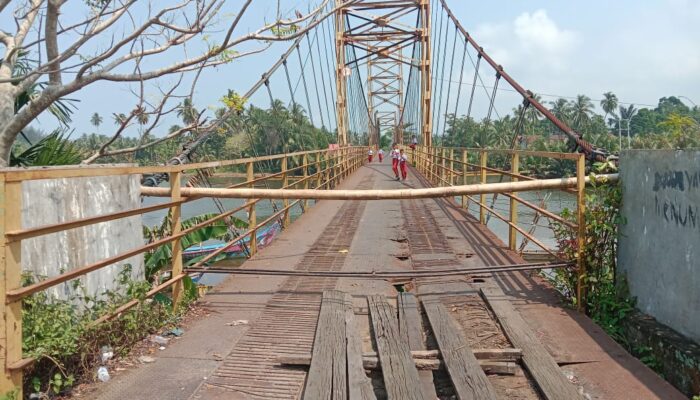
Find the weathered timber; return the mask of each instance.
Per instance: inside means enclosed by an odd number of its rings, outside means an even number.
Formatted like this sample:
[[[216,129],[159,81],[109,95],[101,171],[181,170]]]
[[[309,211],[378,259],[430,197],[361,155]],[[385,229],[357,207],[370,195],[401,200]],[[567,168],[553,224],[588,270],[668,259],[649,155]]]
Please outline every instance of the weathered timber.
[[[457,395],[458,399],[497,399],[495,390],[489,381],[469,347],[468,343],[464,337],[458,324],[454,321],[438,298],[431,296],[423,298],[423,304],[439,348]]]
[[[513,375],[517,370],[517,363],[510,361],[478,360],[480,367],[486,372],[496,374]],[[277,359],[278,364],[293,366],[309,366],[311,363],[311,354],[301,354],[299,355],[292,355],[282,356]],[[444,364],[441,359],[433,358],[414,358],[413,360],[419,372],[436,370],[444,368]],[[373,356],[362,355],[362,368],[366,370],[381,370],[381,364],[375,352]]]
[[[525,366],[533,377],[546,399],[563,399],[582,400],[583,396],[578,391],[576,387],[568,381],[553,358],[547,351],[521,316],[514,308],[500,288],[483,288],[481,292],[486,302],[492,310],[506,335],[513,345],[522,349],[522,359]]]
[[[399,332],[402,338],[408,345],[411,351],[419,351],[424,350],[422,327],[418,301],[412,293],[399,293],[398,300]],[[419,376],[422,386],[423,393],[426,398],[438,398],[433,380],[432,372],[423,370],[419,367],[417,361],[416,366],[419,370]]]
[[[327,291],[323,293],[314,342],[310,369],[307,378],[303,399],[307,400],[330,399],[338,400],[347,399],[347,365],[345,340],[346,336],[345,329],[346,322],[345,307],[345,294],[337,291]]]
[[[368,302],[374,335],[381,363],[384,382],[389,400],[413,400],[426,399],[422,393],[417,369],[411,356],[409,347],[400,337],[395,309],[388,304],[383,296],[368,296]]]
[[[412,351],[423,350],[423,340],[422,336],[420,314],[418,308],[418,303],[415,296],[409,293],[400,293],[398,297],[399,332],[402,338],[408,345]]]
[[[362,344],[353,309],[352,297],[347,293],[345,296],[345,315],[347,350],[347,363],[349,400],[375,400],[376,398],[373,391],[370,379],[365,375],[365,369],[363,365],[362,352]]]

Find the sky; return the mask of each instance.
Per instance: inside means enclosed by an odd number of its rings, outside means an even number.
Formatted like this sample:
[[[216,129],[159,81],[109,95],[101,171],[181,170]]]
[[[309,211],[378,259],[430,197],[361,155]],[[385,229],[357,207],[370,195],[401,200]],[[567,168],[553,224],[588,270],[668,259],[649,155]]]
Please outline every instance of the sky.
[[[524,87],[543,96],[544,101],[585,94],[597,102],[607,90],[616,93],[621,102],[653,107],[661,97],[672,95],[685,96],[700,105],[700,0],[598,0],[576,1],[546,0],[447,0],[448,4],[476,41]],[[195,104],[202,108],[211,108],[221,105],[218,101],[228,88],[244,93],[274,61],[278,60],[287,45],[279,44],[262,53],[204,73],[195,95]],[[90,116],[97,111],[108,121],[114,112],[128,112],[134,103],[126,84],[99,83],[69,97],[80,100],[73,127],[78,134],[96,130],[90,123]],[[276,2],[271,0],[255,0],[236,33],[244,34],[273,19]],[[320,0],[281,0],[282,7],[288,16],[295,10],[305,11]],[[507,93],[496,103],[497,111],[507,112],[519,102],[515,96]],[[268,95],[262,90],[251,99],[252,104],[266,105]],[[37,127],[49,131],[55,123],[50,119],[42,116]],[[225,15],[230,18],[242,1],[230,0]],[[484,77],[485,85],[490,86],[493,78]],[[165,120],[165,130],[174,121]],[[451,79],[459,79],[456,70]]]

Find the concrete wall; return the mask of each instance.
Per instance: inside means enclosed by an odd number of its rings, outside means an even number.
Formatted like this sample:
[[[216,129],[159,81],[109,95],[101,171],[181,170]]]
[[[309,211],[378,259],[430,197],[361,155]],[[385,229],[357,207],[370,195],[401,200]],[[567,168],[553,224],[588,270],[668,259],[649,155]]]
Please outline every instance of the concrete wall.
[[[22,183],[22,227],[26,228],[63,222],[141,207],[138,175],[124,176],[73,178],[27,181]],[[72,269],[87,265],[135,248],[144,244],[140,215],[104,223],[96,224],[26,240],[22,242],[22,269],[36,274],[50,277]],[[133,279],[143,279],[144,273],[143,256],[139,255],[83,276],[81,280],[90,295],[101,294],[105,289],[115,289],[114,280],[125,264],[131,264]],[[61,284],[47,291],[60,298],[65,298],[73,291],[70,284]]]
[[[629,283],[631,294],[637,297],[640,310],[700,344],[700,151],[658,151],[625,151],[621,158],[621,173],[623,193],[622,215],[627,219],[622,228],[619,249],[619,273],[625,275]]]

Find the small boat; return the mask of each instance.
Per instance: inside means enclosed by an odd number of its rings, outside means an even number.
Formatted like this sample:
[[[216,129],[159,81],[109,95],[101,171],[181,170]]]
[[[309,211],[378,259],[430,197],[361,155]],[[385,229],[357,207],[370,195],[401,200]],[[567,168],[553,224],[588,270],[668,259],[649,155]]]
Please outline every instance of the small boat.
[[[187,248],[183,253],[183,258],[186,260],[209,254],[222,248],[227,243],[218,243],[216,244],[198,244]],[[269,244],[280,231],[281,227],[279,223],[275,223],[270,226],[256,232],[257,245],[259,249]],[[223,252],[225,254],[229,257],[246,257],[246,250],[243,245],[248,246],[250,240],[249,236],[244,239],[226,248]]]

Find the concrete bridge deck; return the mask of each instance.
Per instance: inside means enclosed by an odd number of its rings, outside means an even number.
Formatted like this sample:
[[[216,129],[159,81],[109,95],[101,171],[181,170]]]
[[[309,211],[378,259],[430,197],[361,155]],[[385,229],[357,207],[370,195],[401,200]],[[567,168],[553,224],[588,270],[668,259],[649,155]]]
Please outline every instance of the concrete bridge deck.
[[[685,397],[619,346],[588,318],[561,305],[556,293],[540,277],[524,272],[503,273],[417,279],[413,281],[388,281],[384,279],[230,276],[200,301],[211,315],[194,322],[183,336],[157,355],[157,361],[119,374],[87,396],[100,399],[300,399],[307,374],[306,368],[283,368],[277,360],[281,355],[312,353],[322,291],[336,289],[351,294],[365,350],[373,350],[367,306],[367,295],[383,295],[395,300],[398,286],[422,298],[437,297],[458,323],[471,348],[509,348],[508,339],[489,309],[477,295],[483,287],[503,292],[547,351],[558,363],[567,378],[578,391],[592,399],[681,399]],[[242,268],[324,271],[403,271],[450,267],[478,267],[525,262],[476,220],[445,199],[346,202],[320,201],[269,245],[245,263]],[[384,164],[365,165],[341,184],[340,188],[393,189],[407,186],[422,187],[426,184],[412,170],[407,182],[396,182],[386,159]],[[529,373],[521,370],[513,376],[488,375],[500,399],[544,399]],[[449,378],[441,371],[420,371],[420,378],[425,398],[451,398]],[[426,329],[426,344],[429,348],[434,340]],[[382,386],[381,377],[372,376],[376,386]],[[248,320],[248,324],[230,324],[238,320]],[[379,399],[385,392],[375,388]]]

